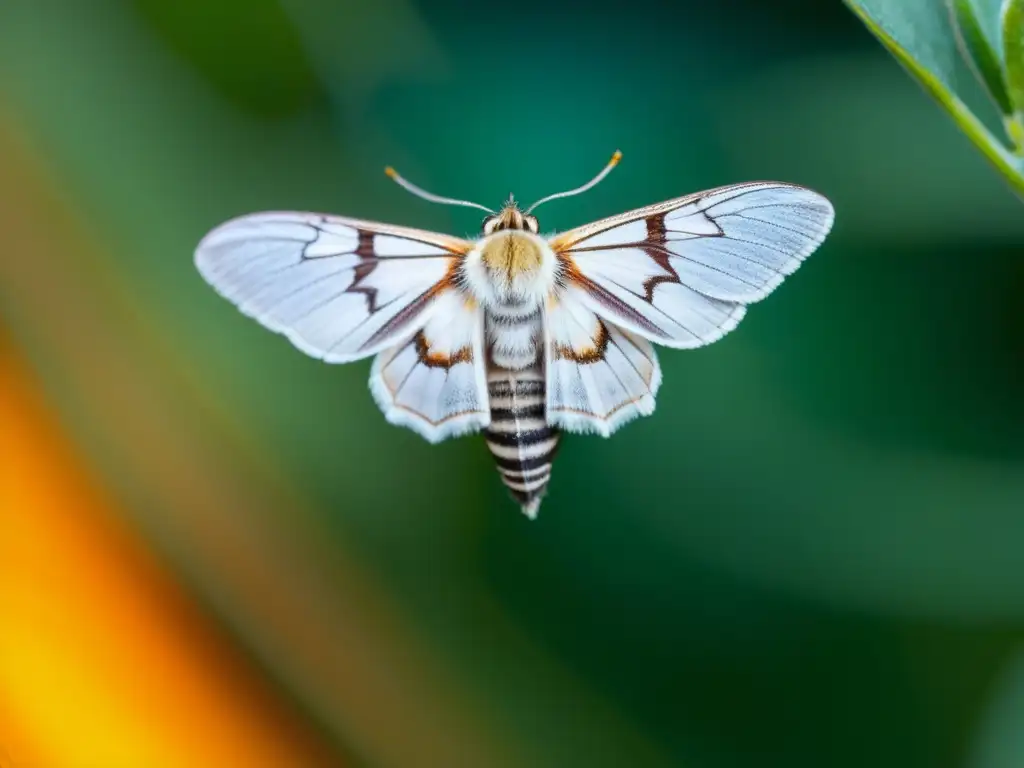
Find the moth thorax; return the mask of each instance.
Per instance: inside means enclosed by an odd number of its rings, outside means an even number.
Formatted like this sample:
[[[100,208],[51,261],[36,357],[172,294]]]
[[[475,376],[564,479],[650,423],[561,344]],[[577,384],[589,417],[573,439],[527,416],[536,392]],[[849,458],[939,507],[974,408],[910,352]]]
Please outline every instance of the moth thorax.
[[[543,255],[538,245],[529,238],[515,231],[509,231],[491,238],[483,247],[481,256],[484,264],[490,272],[495,273],[501,278],[510,282],[522,277],[527,277],[541,268]]]

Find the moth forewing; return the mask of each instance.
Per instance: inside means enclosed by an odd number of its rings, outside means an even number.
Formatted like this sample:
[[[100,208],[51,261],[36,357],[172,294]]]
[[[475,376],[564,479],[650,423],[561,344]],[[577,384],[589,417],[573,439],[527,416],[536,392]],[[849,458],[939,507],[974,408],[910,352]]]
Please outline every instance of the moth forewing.
[[[585,224],[549,238],[549,243],[556,253],[593,244],[582,242],[598,234],[619,226],[666,214],[692,205],[697,210],[712,207],[733,198],[734,193],[756,192],[762,190],[776,190],[781,196],[792,195],[790,205],[820,205],[827,213],[828,225],[825,232],[831,227],[834,211],[830,201],[822,195],[806,187],[781,182],[759,181],[726,185],[652,204]],[[623,238],[618,243],[640,243],[646,239]],[[710,235],[714,233],[706,230],[700,234]],[[632,229],[634,235],[640,230]],[[620,230],[624,233],[631,230]]]
[[[426,320],[431,303],[446,290],[451,289],[460,256],[473,246],[470,242],[421,230],[312,213],[272,212],[243,216],[219,226],[201,241],[195,253],[195,264],[207,282],[244,312],[269,329],[287,336],[301,351],[330,363],[343,363],[367,357],[402,340]]]
[[[685,349],[712,343],[736,327],[745,314],[745,305],[765,298],[817,248],[830,230],[834,214],[831,204],[822,196],[803,187],[765,182],[729,186],[668,201],[577,228],[550,240],[561,260],[566,280],[586,290],[585,303],[604,317],[657,343]]]

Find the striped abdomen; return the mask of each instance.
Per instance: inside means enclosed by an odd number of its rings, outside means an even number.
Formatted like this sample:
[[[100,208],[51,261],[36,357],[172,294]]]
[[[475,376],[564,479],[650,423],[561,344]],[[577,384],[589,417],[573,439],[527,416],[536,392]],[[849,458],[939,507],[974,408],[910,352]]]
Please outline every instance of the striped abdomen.
[[[536,514],[550,477],[551,467],[560,436],[558,430],[548,425],[545,420],[545,378],[540,365],[520,370],[512,370],[496,367],[488,371],[488,387],[491,411],[491,423],[484,433],[488,446],[496,461],[504,483],[520,503],[525,514],[532,518]]]

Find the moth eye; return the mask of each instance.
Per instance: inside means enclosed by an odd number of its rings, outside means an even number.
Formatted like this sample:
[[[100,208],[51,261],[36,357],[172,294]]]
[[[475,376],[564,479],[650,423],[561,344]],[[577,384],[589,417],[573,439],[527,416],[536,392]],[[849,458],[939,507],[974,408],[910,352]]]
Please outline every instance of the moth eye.
[[[485,218],[483,224],[483,231],[486,236],[494,232],[497,226],[498,222],[497,217],[491,216]]]
[[[526,226],[528,230],[535,234],[539,232],[538,220],[533,216],[525,216],[524,219]]]

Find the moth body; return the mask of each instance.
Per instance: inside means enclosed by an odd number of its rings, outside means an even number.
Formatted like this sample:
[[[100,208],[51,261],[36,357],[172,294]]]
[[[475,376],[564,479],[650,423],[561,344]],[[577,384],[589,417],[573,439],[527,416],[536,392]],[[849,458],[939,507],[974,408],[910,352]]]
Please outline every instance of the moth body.
[[[465,287],[483,307],[504,315],[528,315],[539,309],[554,286],[558,267],[557,257],[543,238],[526,230],[505,229],[485,236],[467,256],[462,267]]]
[[[543,331],[540,310],[535,308],[532,313],[524,315],[501,314],[496,310],[486,311],[485,318],[489,348],[489,364],[513,370],[520,370],[534,365],[538,358],[543,338]]]
[[[542,365],[539,360],[536,364],[524,368],[510,369],[494,366],[488,370],[487,382],[490,405],[490,423],[484,430],[484,436],[488,447],[494,458],[502,480],[527,516],[535,518],[550,478],[552,463],[559,444],[560,431],[548,423],[545,414],[545,377]]]
[[[543,304],[555,287],[558,259],[544,239],[538,236],[536,219],[524,216],[511,198],[499,213],[485,220],[483,227],[484,237],[465,260],[462,285],[483,308],[487,343],[487,381],[491,423],[484,430],[485,440],[495,460],[502,480],[529,517],[535,516],[549,481],[552,463],[559,441],[559,430],[546,421],[546,380],[543,353]]]

